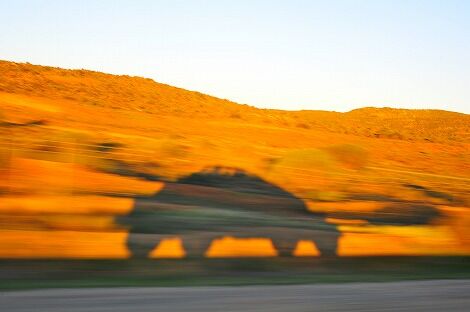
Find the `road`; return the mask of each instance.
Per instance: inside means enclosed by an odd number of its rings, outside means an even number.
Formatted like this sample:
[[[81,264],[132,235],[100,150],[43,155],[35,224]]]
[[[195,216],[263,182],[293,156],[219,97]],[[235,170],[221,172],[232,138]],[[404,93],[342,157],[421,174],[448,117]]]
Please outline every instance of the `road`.
[[[440,280],[436,281],[424,281],[377,283],[364,283],[313,285],[221,287],[141,288],[55,289],[5,292],[0,293],[0,310],[9,312],[30,311],[40,312],[77,311],[111,311],[115,312],[134,311],[144,312],[149,311],[184,311],[201,312],[222,311],[226,312],[243,311],[247,312],[264,311],[276,312],[281,311],[297,312],[306,311],[468,311],[470,304],[470,280]]]

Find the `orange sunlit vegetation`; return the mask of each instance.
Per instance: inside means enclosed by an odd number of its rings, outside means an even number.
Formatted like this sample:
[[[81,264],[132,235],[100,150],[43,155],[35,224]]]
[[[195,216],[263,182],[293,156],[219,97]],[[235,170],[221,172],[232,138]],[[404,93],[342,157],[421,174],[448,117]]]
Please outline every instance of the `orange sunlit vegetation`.
[[[0,61],[0,258],[126,258],[131,256],[131,232],[139,245],[140,234],[162,235],[147,243],[148,256],[154,258],[177,258],[188,256],[191,248],[200,248],[206,257],[275,257],[283,252],[282,247],[295,256],[323,256],[334,251],[340,256],[375,255],[470,255],[470,249],[470,144],[470,119],[468,115],[442,111],[363,108],[346,113],[315,111],[291,112],[256,108],[161,84],[140,77],[118,76],[82,70],[69,70]],[[303,208],[313,217],[310,224],[306,215],[293,213],[284,219],[281,203],[290,198],[285,207]],[[194,246],[198,233],[207,231],[212,233],[205,246]],[[145,214],[149,211],[163,213],[160,217]],[[238,210],[238,206],[254,208]],[[171,211],[178,211],[178,219]]]

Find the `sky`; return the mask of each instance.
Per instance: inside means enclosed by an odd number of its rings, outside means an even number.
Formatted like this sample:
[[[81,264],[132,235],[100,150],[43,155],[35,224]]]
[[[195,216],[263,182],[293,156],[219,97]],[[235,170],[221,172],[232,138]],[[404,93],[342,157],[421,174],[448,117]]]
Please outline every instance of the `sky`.
[[[157,81],[254,106],[293,110],[310,109],[345,111],[366,106],[428,109],[432,108],[470,113],[470,1],[444,0],[388,0],[321,1],[307,0],[230,0],[127,0],[76,1],[68,0],[0,0],[0,59],[69,68],[81,68],[113,73],[148,77]]]

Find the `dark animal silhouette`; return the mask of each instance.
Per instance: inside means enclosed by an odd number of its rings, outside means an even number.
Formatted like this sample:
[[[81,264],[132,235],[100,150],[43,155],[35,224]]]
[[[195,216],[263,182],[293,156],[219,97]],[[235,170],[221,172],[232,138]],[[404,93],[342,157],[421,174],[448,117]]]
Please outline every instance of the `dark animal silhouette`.
[[[299,239],[314,241],[322,256],[335,256],[340,233],[334,225],[326,223],[323,215],[309,212],[303,201],[286,191],[256,176],[239,169],[222,167],[213,167],[182,178],[175,182],[165,184],[164,188],[154,196],[136,198],[132,212],[128,215],[118,218],[118,222],[131,228],[126,245],[134,257],[147,257],[153,248],[165,237],[174,236],[182,237],[187,256],[203,256],[213,239],[224,236],[243,237],[270,237],[281,256],[291,256]]]

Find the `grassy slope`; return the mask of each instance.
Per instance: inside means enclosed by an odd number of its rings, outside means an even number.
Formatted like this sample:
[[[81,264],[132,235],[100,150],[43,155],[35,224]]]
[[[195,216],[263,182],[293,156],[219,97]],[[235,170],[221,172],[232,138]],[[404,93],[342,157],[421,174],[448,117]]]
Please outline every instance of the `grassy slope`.
[[[466,150],[470,141],[470,116],[446,111],[363,108],[344,113],[317,111],[302,111],[294,112],[260,109],[235,103],[199,93],[173,87],[138,77],[118,76],[83,70],[70,70],[0,61],[0,91],[17,97],[3,97],[3,113],[9,120],[27,120],[33,118],[45,118],[51,126],[71,128],[77,132],[88,134],[96,129],[120,136],[122,141],[144,137],[151,139],[179,136],[183,138],[190,135],[189,143],[195,144],[196,137],[226,149],[230,143],[235,143],[239,149],[243,143],[251,148],[266,149],[270,152],[283,152],[283,148],[306,148],[345,143],[364,145],[376,156],[375,162],[390,162],[434,172],[468,175],[469,171]],[[390,145],[404,149],[404,153],[398,153],[394,150],[388,153]],[[367,138],[393,139],[389,140],[371,140]]]
[[[374,137],[396,138],[417,141],[423,140],[433,142],[469,142],[470,116],[464,114],[435,110],[411,110],[384,108],[363,108],[344,113],[321,111],[301,111],[293,112],[276,110],[258,109],[200,93],[186,90],[155,82],[150,79],[126,76],[119,76],[84,70],[72,70],[0,61],[0,91],[11,93],[42,97],[54,100],[67,100],[84,107],[97,107],[134,112],[141,112],[161,116],[167,116],[215,119],[233,118],[265,126],[272,125],[287,128],[317,129],[337,133],[343,133]]]
[[[260,109],[173,87],[139,77],[117,76],[82,70],[70,70],[0,61],[0,107],[3,120],[15,123],[43,120],[45,125],[37,127],[2,127],[1,157],[12,159],[4,162],[8,179],[0,181],[3,196],[41,194],[69,196],[70,192],[60,174],[49,171],[50,165],[19,162],[21,168],[28,166],[28,172],[15,169],[15,159],[35,159],[64,164],[77,164],[93,171],[116,171],[116,160],[128,164],[133,170],[172,179],[215,165],[239,167],[256,174],[312,203],[315,210],[332,212],[334,218],[339,211],[356,212],[373,209],[398,201],[405,205],[418,202],[437,206],[447,218],[438,221],[437,228],[387,228],[370,226],[363,235],[367,236],[369,230],[380,234],[377,241],[360,239],[367,251],[400,241],[402,245],[386,252],[406,253],[417,241],[423,245],[416,253],[446,253],[468,249],[468,213],[470,162],[469,144],[470,116],[446,111],[364,108],[345,113],[318,111],[304,111],[294,112]],[[140,193],[140,186],[131,184],[107,177],[99,188],[108,193]],[[96,175],[75,169],[75,184],[82,183],[80,191],[97,189]],[[76,220],[75,228],[109,231],[112,221],[93,219]],[[341,231],[351,233],[347,252],[354,253],[358,227],[344,225]],[[428,238],[431,233],[445,241],[458,236],[459,246],[445,244]],[[416,184],[427,188],[440,196],[404,187],[403,184]],[[62,220],[40,220],[51,228],[63,229]],[[119,147],[102,152],[103,144],[112,144]],[[448,226],[457,232],[449,235]],[[66,165],[59,167],[65,173]]]

